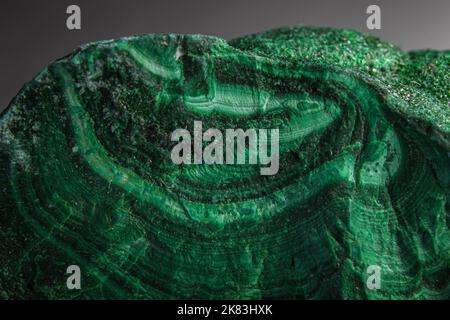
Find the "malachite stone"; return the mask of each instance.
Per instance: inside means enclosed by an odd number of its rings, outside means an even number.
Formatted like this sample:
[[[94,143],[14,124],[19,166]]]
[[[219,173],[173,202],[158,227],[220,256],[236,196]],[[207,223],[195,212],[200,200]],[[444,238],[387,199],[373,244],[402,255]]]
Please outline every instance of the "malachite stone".
[[[30,298],[134,298],[157,299],[194,298],[259,298],[450,299],[450,153],[450,84],[449,79],[450,51],[426,51],[405,53],[393,45],[353,31],[322,28],[293,28],[274,30],[229,41],[201,35],[145,35],[89,44],[48,66],[20,91],[0,118],[0,204],[0,298]],[[175,165],[171,160],[171,133],[178,128],[192,129],[194,121],[202,121],[204,128],[279,128],[280,165],[277,175],[261,176],[258,165]],[[81,270],[82,290],[68,290],[66,267],[77,264]],[[370,291],[366,285],[369,265],[381,267],[381,289]]]

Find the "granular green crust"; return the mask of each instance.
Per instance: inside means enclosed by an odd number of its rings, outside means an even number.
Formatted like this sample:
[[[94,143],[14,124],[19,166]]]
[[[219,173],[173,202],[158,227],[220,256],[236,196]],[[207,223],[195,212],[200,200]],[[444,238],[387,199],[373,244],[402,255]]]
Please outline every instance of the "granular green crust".
[[[229,41],[201,35],[146,35],[89,44],[47,67],[21,90],[0,118],[0,204],[0,298],[97,299],[255,298],[354,299],[450,299],[450,261],[449,200],[450,182],[450,91],[449,76],[450,52],[429,51],[405,53],[393,45],[353,31],[322,28],[295,28],[274,30]],[[177,165],[171,162],[171,133],[179,127],[191,130],[195,120],[202,121],[204,128],[280,128],[280,170],[275,176],[261,176],[258,165]],[[69,265],[81,266],[82,290],[67,290],[65,270]],[[374,265],[381,267],[381,289],[369,290],[366,285],[368,267]]]

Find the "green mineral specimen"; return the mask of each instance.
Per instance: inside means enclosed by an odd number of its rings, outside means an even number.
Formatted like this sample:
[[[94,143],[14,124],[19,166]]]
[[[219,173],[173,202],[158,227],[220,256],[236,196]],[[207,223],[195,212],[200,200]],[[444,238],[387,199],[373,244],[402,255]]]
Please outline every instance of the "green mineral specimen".
[[[39,298],[50,299],[130,298],[135,299],[217,298],[392,299],[450,299],[450,111],[449,52],[426,51],[407,53],[390,44],[353,31],[322,28],[291,28],[274,30],[229,41],[201,35],[145,35],[88,44],[48,66],[21,90],[0,118],[0,298],[16,299]],[[210,128],[279,128],[279,171],[276,175],[260,176],[259,165],[207,164],[178,165],[171,162],[171,133],[178,128],[192,129],[195,120]],[[66,268],[77,264],[81,271],[81,290],[68,290]],[[380,288],[368,287],[370,265],[380,269]]]

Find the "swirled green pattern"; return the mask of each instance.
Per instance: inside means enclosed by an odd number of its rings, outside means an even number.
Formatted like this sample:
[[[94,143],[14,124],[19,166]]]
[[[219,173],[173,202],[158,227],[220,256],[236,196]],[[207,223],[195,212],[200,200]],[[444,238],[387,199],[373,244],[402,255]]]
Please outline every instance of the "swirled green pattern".
[[[22,89],[0,118],[0,204],[0,298],[169,298],[257,298],[450,299],[450,224],[449,203],[450,179],[450,89],[449,78],[450,52],[423,51],[406,54],[394,46],[352,31],[315,28],[278,29],[227,42],[211,36],[145,35],[85,45],[68,56],[51,64]],[[195,120],[210,128],[278,128],[280,133],[280,163],[277,175],[262,176],[258,165],[197,164],[176,166],[171,160],[171,132],[180,127],[191,131]],[[82,290],[67,290],[65,273],[68,265],[79,265],[82,273]],[[381,289],[371,290],[366,286],[368,266],[381,267]]]

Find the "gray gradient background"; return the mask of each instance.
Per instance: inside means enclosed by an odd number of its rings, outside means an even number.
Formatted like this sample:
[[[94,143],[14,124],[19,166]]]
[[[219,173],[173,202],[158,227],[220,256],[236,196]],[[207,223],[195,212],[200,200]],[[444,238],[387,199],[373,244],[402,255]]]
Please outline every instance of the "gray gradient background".
[[[227,39],[283,26],[307,25],[349,28],[372,34],[396,44],[405,50],[424,49],[450,49],[450,0],[385,0],[309,0],[137,0],[0,0],[0,110],[4,109],[25,83],[52,61],[69,53],[81,44],[97,40],[102,40],[143,33],[198,33],[218,36]],[[82,31],[69,31],[66,27],[66,7],[71,4],[78,4],[82,9]],[[366,8],[371,4],[378,4],[381,8],[381,30],[366,30]]]

